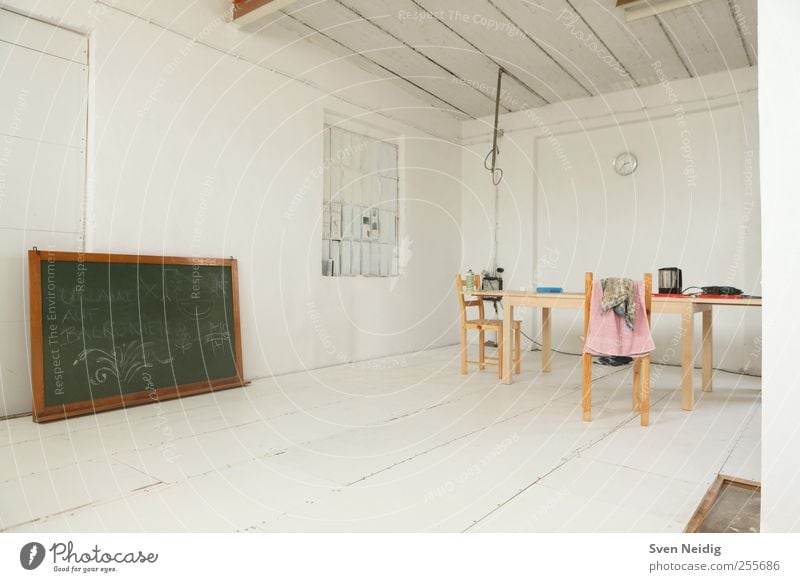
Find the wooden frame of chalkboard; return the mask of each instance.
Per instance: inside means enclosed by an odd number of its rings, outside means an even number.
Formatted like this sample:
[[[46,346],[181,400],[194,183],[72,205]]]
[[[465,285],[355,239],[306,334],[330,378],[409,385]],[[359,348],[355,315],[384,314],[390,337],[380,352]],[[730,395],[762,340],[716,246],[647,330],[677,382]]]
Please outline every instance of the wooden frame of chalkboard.
[[[237,260],[227,259],[49,251],[34,249],[29,252],[31,367],[34,422],[43,422],[237,387],[244,386],[239,309]],[[184,364],[184,376],[205,372],[202,378],[182,383],[176,370],[176,353],[170,345],[170,321],[186,317],[190,323],[197,326],[197,336],[181,345],[186,353],[201,354],[203,369],[199,372],[191,360]],[[114,345],[118,331],[113,320],[115,310],[132,309],[120,296],[133,297],[135,289],[135,303],[141,335],[143,317],[149,308],[148,334],[161,333],[160,342],[148,342],[144,336],[126,346]],[[88,288],[81,278],[94,270],[101,275],[99,288],[100,306],[94,308],[102,317],[107,309],[109,322],[104,322],[100,335],[88,333],[84,298],[90,303]],[[220,328],[201,335],[201,320],[212,308],[200,313],[197,302],[183,301],[187,284],[199,294],[207,278],[216,286],[207,295],[206,304],[216,303],[223,323],[202,323]],[[72,311],[67,306],[77,298],[80,318],[67,342],[63,338],[71,332],[63,324],[66,314],[53,313],[59,305],[67,305],[61,311]],[[135,269],[134,289],[119,277],[112,283],[112,276],[119,273],[121,269]],[[73,375],[70,386],[69,374],[58,375],[55,371],[66,371],[76,349],[83,347],[72,365],[74,374],[83,374],[78,382]],[[72,269],[70,276],[59,278],[75,284],[59,287],[55,279],[55,268]],[[150,274],[149,289],[155,299],[140,300],[140,288],[149,284],[141,278],[146,271]],[[110,341],[113,349],[86,348],[90,342]],[[75,394],[87,389],[90,397],[70,400],[68,395],[71,388]],[[59,388],[63,402],[53,402],[53,381]],[[166,272],[183,279],[168,287]],[[172,357],[157,354],[154,343],[171,353]],[[216,367],[218,376],[210,373],[214,357],[222,363]],[[223,356],[211,355],[209,345],[219,348]],[[163,381],[165,375],[173,380],[170,384]],[[162,382],[154,381],[158,371]],[[191,270],[187,283],[186,267]],[[163,314],[153,307],[163,307]],[[78,346],[63,347],[70,342]]]

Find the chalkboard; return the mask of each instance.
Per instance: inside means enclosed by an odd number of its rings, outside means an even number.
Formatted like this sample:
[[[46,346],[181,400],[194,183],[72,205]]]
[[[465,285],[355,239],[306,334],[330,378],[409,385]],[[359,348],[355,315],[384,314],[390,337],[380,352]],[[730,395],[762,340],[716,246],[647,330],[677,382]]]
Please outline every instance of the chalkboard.
[[[39,422],[243,385],[236,263],[235,259],[214,259],[42,251],[29,251],[32,376],[34,420]]]

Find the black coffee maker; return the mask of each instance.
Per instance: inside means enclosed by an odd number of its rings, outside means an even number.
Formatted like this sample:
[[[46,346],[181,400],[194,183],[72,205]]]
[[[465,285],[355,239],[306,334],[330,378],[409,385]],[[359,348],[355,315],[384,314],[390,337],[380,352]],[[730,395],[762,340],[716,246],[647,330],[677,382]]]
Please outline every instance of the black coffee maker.
[[[674,267],[670,267],[666,268],[660,268],[658,271],[659,294],[681,294],[683,289],[682,280],[682,272],[680,268]]]

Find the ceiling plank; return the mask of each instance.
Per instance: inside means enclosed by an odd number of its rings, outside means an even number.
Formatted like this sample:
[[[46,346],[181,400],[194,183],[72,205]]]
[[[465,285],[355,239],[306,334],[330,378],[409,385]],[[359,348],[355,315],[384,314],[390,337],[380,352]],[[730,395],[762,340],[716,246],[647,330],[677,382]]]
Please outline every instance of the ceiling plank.
[[[572,0],[571,4],[581,17],[613,52],[640,86],[654,85],[660,82],[656,69],[661,70],[666,78],[673,79],[687,78],[691,75],[685,67],[675,49],[657,21],[653,17],[625,23],[623,11],[614,7],[614,0],[604,0],[589,2],[577,2]]]
[[[465,86],[470,86],[494,99],[498,64],[485,55],[441,21],[412,0],[393,0],[390,8],[384,0],[337,0],[378,24],[385,30],[452,72],[457,78],[455,83]],[[505,77],[501,94],[501,104],[506,110],[513,111],[541,106],[546,103],[538,94],[509,77]]]
[[[410,95],[431,108],[445,112],[458,121],[465,121],[473,117],[458,110],[435,95],[385,69],[374,62],[355,53],[351,49],[344,47],[338,42],[288,14],[280,13],[280,18],[276,20],[275,24],[297,35],[304,41],[318,46],[326,51],[336,58],[353,64],[370,74],[380,83],[385,83],[393,86],[399,92]],[[359,88],[347,88],[350,92]]]
[[[353,14],[392,38],[398,45],[409,49],[429,62],[444,73],[448,84],[445,90],[452,89],[451,85],[461,85],[461,90],[474,91],[485,98],[482,102],[485,106],[487,99],[493,107],[496,100],[491,86],[478,84],[462,77],[451,68],[440,60],[432,57],[394,31],[390,30],[392,23],[397,21],[394,18],[394,7],[388,10],[386,5],[372,6],[366,3],[362,5],[344,0],[332,0],[343,6]],[[452,94],[455,91],[448,91],[446,97],[448,101],[455,101],[459,98]],[[510,111],[501,105],[500,108],[503,113]],[[483,111],[478,115],[486,115]]]
[[[461,36],[532,88],[548,102],[554,102],[588,96],[589,92],[531,39],[525,32],[511,22],[487,0],[414,0],[421,6],[444,22]]]
[[[757,0],[728,0],[733,18],[736,22],[742,42],[748,55],[748,59],[751,65],[757,65],[758,61],[757,14]]]
[[[444,67],[382,29],[379,24],[386,16],[371,21],[365,20],[356,12],[336,1],[319,2],[314,0],[301,0],[288,14],[354,53],[354,58],[366,60],[433,95],[449,105],[455,110],[472,117],[480,117],[494,110],[494,98],[470,86],[459,83],[458,77]]]
[[[538,0],[534,2],[521,2],[517,0],[491,0],[489,1],[538,42],[555,59],[594,94],[605,93],[637,86],[636,82],[614,53],[581,17],[568,0]]]
[[[656,16],[663,24],[693,76],[697,76],[749,66],[748,58],[727,0],[707,0],[688,7],[674,10]]]

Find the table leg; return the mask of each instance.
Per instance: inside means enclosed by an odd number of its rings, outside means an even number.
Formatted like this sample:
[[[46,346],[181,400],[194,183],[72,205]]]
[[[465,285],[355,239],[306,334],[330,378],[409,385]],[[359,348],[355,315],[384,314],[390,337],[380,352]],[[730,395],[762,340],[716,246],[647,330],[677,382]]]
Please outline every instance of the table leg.
[[[693,381],[694,353],[693,347],[694,325],[694,311],[692,305],[687,305],[682,314],[681,328],[682,350],[682,370],[681,389],[682,393],[681,397],[682,409],[692,411],[694,406]]]
[[[542,307],[542,330],[541,334],[542,338],[542,368],[543,372],[551,372],[552,354],[552,337],[551,314],[551,309],[548,307]]]
[[[512,373],[513,367],[512,362],[513,348],[512,330],[513,320],[513,306],[507,297],[503,297],[503,340],[505,348],[502,355],[503,363],[503,371],[502,382],[508,384],[512,384]]]
[[[712,310],[709,306],[708,310],[703,312],[702,321],[703,328],[702,351],[703,366],[702,369],[702,388],[704,392],[711,392],[713,387],[712,385],[713,369],[713,337]]]

